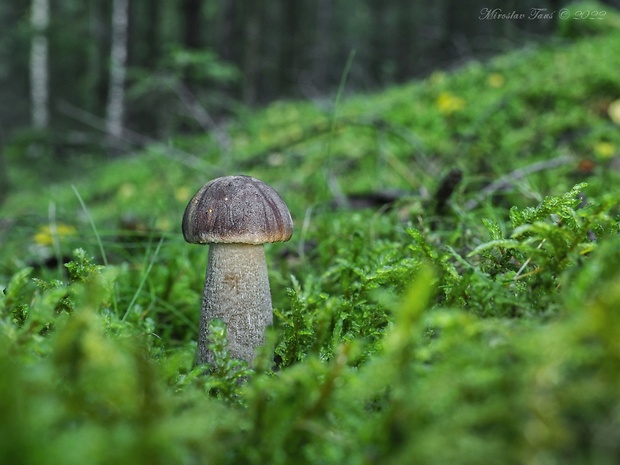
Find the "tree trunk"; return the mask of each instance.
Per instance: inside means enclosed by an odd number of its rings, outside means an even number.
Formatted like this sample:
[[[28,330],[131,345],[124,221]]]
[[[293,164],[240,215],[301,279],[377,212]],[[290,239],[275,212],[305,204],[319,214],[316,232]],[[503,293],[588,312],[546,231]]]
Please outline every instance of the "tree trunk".
[[[245,22],[245,42],[243,64],[243,85],[242,94],[244,103],[250,106],[256,104],[257,94],[258,75],[260,40],[260,29],[261,25],[260,10],[260,6],[248,1]]]
[[[82,107],[96,115],[105,105],[107,96],[106,82],[104,71],[107,65],[107,53],[108,48],[105,19],[107,15],[103,6],[103,0],[89,0],[88,25],[89,34],[87,48],[87,69],[85,79],[89,91],[84,94]]]
[[[300,35],[304,33],[301,28],[300,19],[301,8],[297,3],[287,0],[283,0],[280,5],[282,9],[281,24],[281,35],[282,47],[280,55],[279,74],[280,87],[279,91],[285,96],[290,96],[295,88],[299,69],[299,54],[304,53],[300,44]]]
[[[148,45],[148,47],[145,54],[144,61],[147,66],[153,69],[157,66],[162,50],[161,44],[165,41],[165,35],[161,30],[161,25],[162,9],[161,0],[150,0],[146,30],[146,38]]]
[[[8,172],[8,166],[6,160],[6,158],[3,141],[0,138],[0,206],[2,205],[9,191],[10,187]]]
[[[128,4],[128,0],[113,0],[112,15],[111,53],[106,121],[106,130],[109,147],[113,149],[118,149],[123,131],[124,105],[125,90],[124,86],[125,82],[127,61]]]
[[[49,23],[49,0],[32,0],[31,25],[34,32],[31,45],[30,66],[31,96],[31,111],[32,125],[36,128],[47,128],[49,120],[49,110],[48,101],[49,97],[48,48],[48,41],[45,33]]]
[[[410,0],[399,0],[397,7],[397,16],[395,28],[397,32],[394,46],[396,53],[396,78],[397,82],[402,82],[414,74],[414,61],[416,58],[413,52],[417,45],[417,41],[416,32],[418,29],[415,24],[415,17],[412,13],[416,6],[417,2]],[[424,15],[424,6],[418,10],[419,15]]]
[[[390,82],[393,77],[390,72],[390,67],[393,56],[388,45],[390,30],[387,26],[387,12],[388,8],[383,0],[371,0],[369,8],[372,20],[371,29],[368,33],[369,41],[369,46],[371,51],[369,59],[369,71],[375,85],[384,85]]]
[[[217,43],[218,56],[223,60],[233,63],[237,63],[234,51],[234,43],[236,38],[237,26],[237,17],[235,7],[233,0],[223,0],[220,2],[222,11],[221,15],[219,35]]]
[[[312,74],[313,80],[313,86],[321,93],[325,93],[329,75],[329,71],[332,46],[332,27],[333,7],[332,0],[318,0],[317,4],[316,21],[316,32],[313,59],[313,70]]]
[[[201,36],[200,32],[201,28],[201,16],[202,4],[201,0],[183,0],[182,7],[184,24],[183,28],[184,40],[184,44],[187,48],[191,48],[195,49],[201,47]]]

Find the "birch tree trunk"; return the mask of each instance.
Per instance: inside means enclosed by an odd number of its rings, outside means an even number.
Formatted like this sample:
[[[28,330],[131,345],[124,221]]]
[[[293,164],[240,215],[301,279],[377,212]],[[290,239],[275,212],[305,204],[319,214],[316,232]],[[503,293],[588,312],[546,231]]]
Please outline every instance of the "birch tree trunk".
[[[31,43],[30,66],[31,115],[32,125],[36,128],[46,128],[49,122],[48,89],[49,82],[48,65],[48,41],[46,36],[46,32],[49,22],[49,0],[32,0],[31,11],[31,25],[34,32]]]
[[[112,24],[110,65],[108,95],[106,118],[106,130],[109,146],[113,148],[118,146],[120,142],[123,130],[123,123],[125,104],[124,100],[125,94],[125,83],[127,60],[128,3],[128,0],[113,0],[112,11]]]

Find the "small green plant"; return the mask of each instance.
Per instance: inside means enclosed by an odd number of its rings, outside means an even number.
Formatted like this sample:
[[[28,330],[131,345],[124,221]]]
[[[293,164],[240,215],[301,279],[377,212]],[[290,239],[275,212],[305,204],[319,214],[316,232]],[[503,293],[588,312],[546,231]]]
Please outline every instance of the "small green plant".
[[[240,402],[239,391],[242,382],[251,376],[252,370],[248,368],[247,363],[236,359],[232,358],[227,348],[226,327],[221,320],[213,320],[209,326],[210,342],[208,346],[214,357],[214,361],[212,365],[207,368],[206,388],[209,393],[217,398],[221,398],[229,402]],[[195,369],[200,371],[204,374],[205,370],[205,366],[201,366]]]
[[[510,231],[505,236],[506,227],[493,220],[482,218],[481,222],[490,240],[479,243],[471,250],[458,250],[449,243],[437,248],[418,230],[410,229],[409,233],[414,240],[413,251],[432,261],[441,272],[440,288],[444,291],[440,302],[444,305],[455,305],[466,308],[482,316],[519,316],[554,312],[561,303],[560,288],[563,275],[572,268],[580,265],[588,254],[595,250],[599,241],[618,232],[618,221],[609,213],[619,204],[617,199],[605,198],[598,202],[585,203],[582,192],[587,185],[582,183],[575,186],[565,194],[547,197],[536,207],[510,208]]]

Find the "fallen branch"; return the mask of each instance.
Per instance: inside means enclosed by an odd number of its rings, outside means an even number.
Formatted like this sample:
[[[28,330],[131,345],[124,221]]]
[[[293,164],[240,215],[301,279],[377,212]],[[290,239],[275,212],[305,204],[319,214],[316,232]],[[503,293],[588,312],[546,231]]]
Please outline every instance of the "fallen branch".
[[[213,133],[222,153],[226,153],[230,152],[231,146],[231,140],[229,134],[216,124],[212,117],[187,86],[180,81],[174,86],[170,86],[186,109],[189,113],[201,127],[204,131]]]
[[[203,173],[207,169],[214,173],[219,172],[218,168],[187,152],[171,147],[163,145],[161,142],[139,133],[123,128],[119,139],[141,148],[146,148]],[[106,129],[105,120],[91,113],[72,105],[66,101],[62,101],[57,106],[59,112],[76,120],[90,127],[105,133]]]
[[[516,181],[532,173],[565,165],[573,161],[570,156],[564,155],[553,159],[541,161],[515,170],[501,177],[484,188],[475,198],[471,199],[465,204],[464,208],[465,212],[474,209],[485,199],[499,190],[503,190],[509,188]]]

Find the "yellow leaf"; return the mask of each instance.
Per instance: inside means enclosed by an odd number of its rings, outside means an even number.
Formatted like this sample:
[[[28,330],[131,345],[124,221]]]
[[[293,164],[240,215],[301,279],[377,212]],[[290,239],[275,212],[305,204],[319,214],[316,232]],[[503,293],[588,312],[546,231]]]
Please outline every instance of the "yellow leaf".
[[[620,126],[620,99],[617,99],[611,103],[608,107],[608,114],[610,118],[615,124],[619,124]]]
[[[609,142],[600,142],[594,145],[594,151],[597,157],[605,159],[610,158],[614,155],[615,151],[615,145]]]
[[[462,110],[465,106],[465,100],[448,92],[441,92],[438,97],[436,101],[436,105],[438,109],[442,114],[449,115],[458,111]]]
[[[503,87],[505,83],[505,79],[503,75],[499,73],[493,73],[488,76],[487,81],[487,82],[490,87],[499,88]]]
[[[33,238],[35,243],[42,246],[51,246],[54,242],[54,235],[58,239],[69,236],[74,235],[76,231],[75,227],[60,223],[51,227],[50,225],[46,225],[40,226],[37,232]]]

